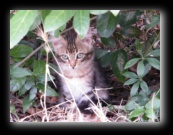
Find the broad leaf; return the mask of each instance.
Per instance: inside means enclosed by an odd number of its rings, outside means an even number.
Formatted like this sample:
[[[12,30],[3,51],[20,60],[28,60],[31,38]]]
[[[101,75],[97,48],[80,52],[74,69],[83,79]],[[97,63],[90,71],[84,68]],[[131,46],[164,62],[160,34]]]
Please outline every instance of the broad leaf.
[[[100,62],[102,67],[108,67],[106,66],[110,65],[110,52],[106,50],[96,50],[95,53],[96,57]]]
[[[35,18],[33,23],[31,27],[30,26],[30,31],[31,31],[37,28],[37,26],[38,28],[42,20],[41,15],[42,14],[38,13],[37,14],[36,18]]]
[[[149,89],[147,83],[146,82],[142,80],[140,84],[140,86],[143,92],[147,94],[149,93]]]
[[[54,36],[58,38],[60,34],[60,32],[64,30],[66,26],[66,24],[63,25],[59,28],[54,31]]]
[[[126,69],[132,66],[138,62],[141,58],[134,58],[130,60],[125,64],[124,70],[125,69]]]
[[[117,51],[112,53],[111,56],[111,62],[110,60],[113,72],[119,81],[124,82],[125,82],[125,78],[126,80],[125,76],[122,75],[122,74],[124,71],[124,66],[127,61],[127,53],[122,49],[118,50]]]
[[[160,61],[156,60],[158,59],[152,58],[146,58],[146,59],[149,63],[150,65],[159,70],[160,70]]]
[[[98,32],[101,37],[105,37],[107,38],[111,36],[115,30],[117,24],[119,19],[119,16],[117,16],[115,17],[112,13],[108,12],[107,13],[100,15],[97,16],[96,25]]]
[[[29,96],[29,100],[32,100],[36,97],[37,89],[38,88],[34,87],[30,90]]]
[[[143,13],[140,11],[131,11],[127,12],[121,12],[120,15],[120,19],[119,24],[123,27],[128,27],[137,22],[137,21],[139,17],[137,16],[139,16]]]
[[[45,74],[45,69],[46,69],[45,65],[46,65],[45,61],[41,60],[39,60],[35,62],[33,66],[33,72],[35,76],[37,76],[41,74]]]
[[[152,57],[156,57],[160,56],[160,49],[156,49],[151,51],[146,55]]]
[[[153,15],[150,19],[150,24],[146,25],[147,30],[148,29],[153,27],[159,23],[160,21],[160,15]]]
[[[144,63],[145,69],[143,76],[147,75],[151,69],[151,65],[149,63],[145,63],[144,61],[145,65]]]
[[[30,108],[33,103],[33,100],[30,100],[29,97],[30,97],[29,94],[23,99],[23,104],[22,105],[24,114],[29,108],[29,106]]]
[[[135,73],[131,72],[126,72],[122,74],[128,78],[139,78]]]
[[[84,38],[86,35],[89,29],[90,22],[89,11],[87,10],[80,10],[76,11],[73,22],[73,26],[75,30],[78,34],[80,37],[80,38]]]
[[[46,96],[58,96],[58,94],[55,90],[48,86],[46,90]],[[44,84],[40,83],[38,83],[37,86],[38,89],[41,90],[42,93],[44,94],[45,87]]]
[[[34,81],[33,80],[29,80],[25,83],[24,87],[27,91],[28,90],[33,86],[34,86]]]
[[[156,119],[157,118],[156,115],[155,111],[151,108],[147,108],[145,111],[145,114],[148,118],[152,119]]]
[[[106,46],[111,46],[109,47],[114,46],[116,45],[115,40],[111,37],[106,38],[102,37],[101,40],[102,43]]]
[[[45,32],[48,32],[53,31],[59,28],[63,25],[68,21],[71,19],[75,12],[75,10],[53,10],[49,11],[46,11],[46,13],[43,12],[44,16],[43,14],[44,18],[44,22],[43,24]]]
[[[132,78],[128,80],[123,84],[125,85],[129,85],[133,84],[138,81],[138,79]]]
[[[143,76],[145,72],[145,70],[144,61],[142,60],[138,63],[137,68],[137,72],[138,76],[143,77]]]
[[[29,90],[25,89],[24,85],[19,89],[18,94],[19,97],[26,93],[26,92]]]
[[[142,90],[141,90],[138,95],[135,96],[136,98],[137,103],[141,106],[145,106],[148,101],[150,100],[148,95],[150,94],[147,94],[150,93],[151,95],[151,91],[149,90],[148,93],[145,92]]]
[[[10,19],[10,49],[14,47],[22,38],[26,35],[34,21],[36,16],[37,16],[37,11],[35,10],[18,10],[16,14],[11,18]]]
[[[104,67],[104,68],[110,65],[110,55],[111,57],[110,53],[108,53],[106,54],[98,60],[100,61],[102,67]]]
[[[139,28],[131,26],[131,27],[122,28],[120,31],[122,35],[126,35],[125,36],[130,38],[139,36],[141,34],[141,30]]]
[[[115,16],[117,16],[119,14],[120,10],[110,10],[111,13]]]
[[[45,74],[40,74],[38,75],[37,76],[37,82],[40,83],[44,83],[45,81]],[[47,82],[52,80],[50,78],[48,74],[47,78]],[[51,78],[54,79],[55,79],[55,77],[51,75]]]
[[[135,104],[136,99],[135,98],[131,98],[127,103],[125,106],[125,110],[130,111],[136,108],[136,102]]]
[[[109,11],[107,10],[90,10],[90,13],[96,15],[103,14]]]
[[[138,94],[134,96],[132,96],[136,99],[136,103],[141,106],[145,106],[146,104],[149,100],[148,96],[145,92],[144,93],[142,89],[139,93],[140,94]]]
[[[144,106],[149,109],[150,108],[154,110],[161,108],[160,107],[160,99],[159,99],[155,97],[154,98],[150,98],[152,99]]]
[[[22,44],[16,46],[10,50],[10,56],[15,57],[22,58],[27,56],[34,50],[32,48],[26,45],[22,45]]]
[[[143,108],[145,107],[140,107],[140,106],[137,108],[133,111],[132,110],[132,114],[131,112],[130,115],[128,117],[129,119],[140,116],[140,115],[144,114],[145,109]]]
[[[96,50],[95,53],[96,58],[98,59],[109,53],[110,53],[110,51],[99,49],[100,50]]]
[[[14,78],[19,78],[27,76],[31,76],[32,74],[32,73],[29,69],[25,68],[18,67],[16,68],[12,68],[10,71],[10,77],[12,78],[16,77]]]
[[[22,77],[24,78],[19,78],[11,79],[10,82],[10,90],[11,92],[15,92],[21,88],[24,84],[26,80],[26,77]]]
[[[140,82],[139,81],[137,82],[133,85],[131,89],[130,94],[131,97],[137,94],[139,87]]]
[[[136,39],[135,41],[135,45],[138,53],[141,54],[142,49],[142,45],[140,43],[139,39]]]

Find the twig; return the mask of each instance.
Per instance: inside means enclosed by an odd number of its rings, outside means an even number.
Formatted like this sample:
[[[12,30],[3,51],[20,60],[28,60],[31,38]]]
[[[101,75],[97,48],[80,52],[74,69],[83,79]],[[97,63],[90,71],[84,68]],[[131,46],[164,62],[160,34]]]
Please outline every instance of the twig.
[[[38,51],[45,45],[43,43],[42,45],[37,48],[37,49],[32,52],[25,58],[21,61],[17,63],[14,67],[16,68],[20,66],[22,64],[27,60]]]

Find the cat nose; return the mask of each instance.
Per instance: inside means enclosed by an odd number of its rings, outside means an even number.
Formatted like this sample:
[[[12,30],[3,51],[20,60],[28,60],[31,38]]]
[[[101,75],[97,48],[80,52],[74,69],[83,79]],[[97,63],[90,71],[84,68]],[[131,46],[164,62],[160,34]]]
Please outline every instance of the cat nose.
[[[76,65],[76,60],[72,60],[74,61],[70,61],[70,66],[74,69]]]

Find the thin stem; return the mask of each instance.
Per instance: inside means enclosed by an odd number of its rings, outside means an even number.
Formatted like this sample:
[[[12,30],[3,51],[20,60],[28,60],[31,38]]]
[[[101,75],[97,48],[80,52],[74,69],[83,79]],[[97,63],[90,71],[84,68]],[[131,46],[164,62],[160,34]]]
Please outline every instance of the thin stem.
[[[32,52],[25,58],[21,61],[17,63],[14,67],[16,68],[20,66],[21,65],[32,56],[44,46],[44,44],[42,44],[42,45],[37,48],[37,49]]]

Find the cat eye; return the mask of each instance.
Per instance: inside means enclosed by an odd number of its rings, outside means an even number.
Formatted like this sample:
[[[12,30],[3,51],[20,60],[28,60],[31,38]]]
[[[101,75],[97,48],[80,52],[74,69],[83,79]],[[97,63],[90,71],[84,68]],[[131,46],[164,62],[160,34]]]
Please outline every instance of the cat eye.
[[[68,60],[68,56],[66,55],[61,55],[61,58],[64,60]]]
[[[77,59],[80,59],[84,57],[84,54],[82,53],[78,53],[77,55]]]

